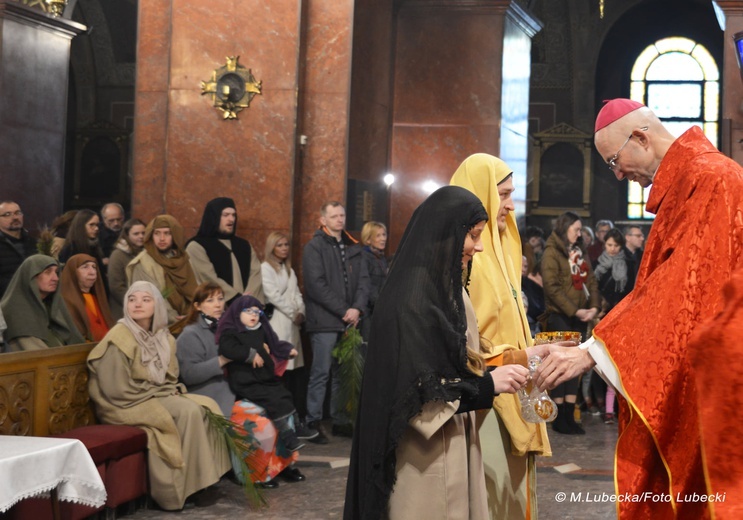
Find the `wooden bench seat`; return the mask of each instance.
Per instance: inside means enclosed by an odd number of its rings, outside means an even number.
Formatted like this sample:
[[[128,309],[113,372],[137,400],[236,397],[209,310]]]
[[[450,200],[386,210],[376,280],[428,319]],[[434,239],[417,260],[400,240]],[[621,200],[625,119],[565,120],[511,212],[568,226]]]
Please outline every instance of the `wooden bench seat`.
[[[116,507],[147,494],[146,433],[140,428],[97,424],[88,392],[88,373],[85,360],[95,344],[83,344],[43,350],[0,354],[0,435],[54,436],[79,439],[85,445],[98,469],[107,491],[106,517],[115,517]],[[3,516],[9,518],[43,520],[51,517],[51,506],[49,500],[29,499],[17,504]],[[73,520],[84,518],[101,510],[62,501],[60,507],[62,518]]]

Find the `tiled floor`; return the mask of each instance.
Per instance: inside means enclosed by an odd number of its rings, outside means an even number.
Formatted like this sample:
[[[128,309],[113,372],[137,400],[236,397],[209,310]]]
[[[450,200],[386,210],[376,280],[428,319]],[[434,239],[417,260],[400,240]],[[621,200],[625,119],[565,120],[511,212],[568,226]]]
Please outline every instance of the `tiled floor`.
[[[598,416],[584,416],[585,436],[566,436],[550,432],[554,457],[538,459],[539,520],[601,519],[617,517],[612,503],[600,501],[604,493],[608,496],[613,492],[613,456],[617,435],[617,425],[605,425]],[[281,482],[279,489],[262,491],[269,502],[268,508],[250,511],[238,486],[225,479],[217,485],[220,497],[216,504],[207,508],[187,508],[179,513],[168,513],[156,510],[141,510],[126,516],[127,520],[174,518],[185,520],[240,519],[327,519],[342,518],[347,467],[332,469],[326,464],[299,460],[299,466],[307,477],[307,481],[293,484]],[[350,451],[351,443],[349,439],[332,437],[329,445],[321,446],[309,443],[301,454],[310,457],[347,457]],[[555,467],[573,463],[581,469],[561,474]],[[566,493],[566,500],[559,502],[560,493]],[[580,501],[570,499],[576,498],[580,492]]]

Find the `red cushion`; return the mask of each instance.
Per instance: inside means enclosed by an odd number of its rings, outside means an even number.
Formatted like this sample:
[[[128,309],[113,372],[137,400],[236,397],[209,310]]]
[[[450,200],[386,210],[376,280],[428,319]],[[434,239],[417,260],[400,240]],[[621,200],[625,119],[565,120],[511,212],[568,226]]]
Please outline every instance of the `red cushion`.
[[[143,429],[130,426],[108,425],[92,425],[74,429],[62,434],[55,435],[55,437],[79,439],[86,447],[96,465],[111,459],[117,459],[146,450],[147,444],[147,436]]]

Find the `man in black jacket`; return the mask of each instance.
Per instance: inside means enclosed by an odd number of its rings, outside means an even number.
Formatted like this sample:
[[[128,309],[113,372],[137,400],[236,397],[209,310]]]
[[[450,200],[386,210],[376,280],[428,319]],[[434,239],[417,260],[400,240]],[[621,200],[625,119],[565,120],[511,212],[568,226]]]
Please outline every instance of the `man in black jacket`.
[[[36,242],[23,227],[23,214],[18,204],[12,201],[2,201],[0,205],[0,298],[4,294],[11,279],[18,268],[26,258],[36,253]]]
[[[338,202],[332,201],[324,204],[321,211],[321,225],[303,251],[303,272],[307,321],[306,329],[310,335],[313,354],[307,397],[307,421],[310,428],[316,429],[321,433],[313,442],[326,443],[327,438],[320,426],[328,378],[332,371],[331,408],[334,435],[352,436],[350,419],[338,402],[339,392],[339,381],[337,375],[338,363],[330,354],[347,326],[358,326],[362,309],[366,309],[370,283],[366,265],[363,259],[362,248],[344,229],[346,218],[345,208]]]

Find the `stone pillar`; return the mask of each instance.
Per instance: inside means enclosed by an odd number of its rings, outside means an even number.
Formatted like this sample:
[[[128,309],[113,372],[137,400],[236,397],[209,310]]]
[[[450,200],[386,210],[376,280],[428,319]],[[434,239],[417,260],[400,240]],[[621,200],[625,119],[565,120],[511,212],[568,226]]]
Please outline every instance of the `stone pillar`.
[[[64,163],[70,45],[72,38],[86,30],[84,25],[62,18],[55,18],[42,12],[9,0],[0,0],[0,156],[2,163],[0,173],[1,199],[16,201],[25,213],[25,226],[34,233],[40,225],[49,224],[55,216],[62,213],[64,186]]]
[[[294,243],[295,255],[299,247],[308,242],[319,224],[320,208],[325,201],[334,200],[346,203],[346,187],[348,164],[349,118],[354,4],[354,0],[314,0],[307,2],[306,37],[303,84],[300,95],[302,101],[301,120],[302,133],[308,137],[308,143],[303,151],[297,193],[300,206],[294,210],[299,220]]]
[[[302,0],[284,0],[236,2],[199,2],[184,0],[140,0],[139,7],[133,173],[132,215],[146,221],[161,213],[168,213],[176,217],[185,228],[187,237],[193,236],[198,228],[205,203],[215,197],[226,196],[235,199],[238,213],[238,235],[248,238],[261,255],[267,234],[275,229],[289,232],[292,227],[294,181],[301,46]],[[262,81],[262,92],[233,120],[226,120],[202,92],[200,82],[211,78],[213,70],[225,65],[227,56],[239,56],[239,64],[250,69],[256,80]]]
[[[729,142],[722,142],[720,148],[725,151],[729,150],[730,155],[738,164],[743,164],[743,145],[741,141],[743,137],[743,76],[737,62],[735,45],[733,39],[734,34],[743,30],[743,1],[737,0],[717,0],[717,4],[723,11],[725,16],[724,39],[724,54],[721,75],[721,113],[723,129],[722,139]],[[725,130],[729,124],[729,134]]]
[[[391,242],[394,250],[414,209],[427,195],[421,188],[428,180],[444,186],[463,159],[478,151],[502,157],[514,169],[515,199],[523,211],[525,195],[528,146],[527,139],[531,39],[541,27],[538,21],[511,0],[494,0],[467,3],[452,1],[432,3],[412,1],[404,3],[398,16],[394,84],[394,101],[391,158],[391,169],[399,178],[392,187],[391,218]]]

